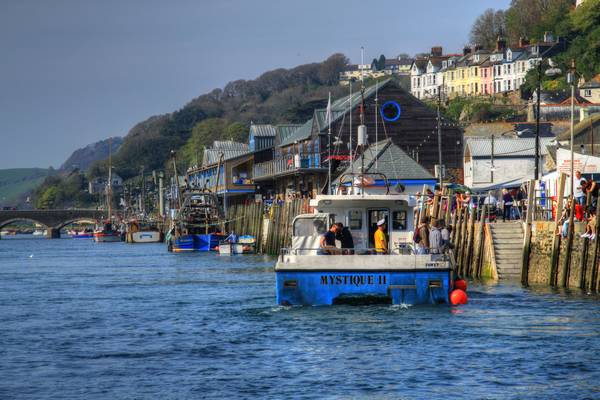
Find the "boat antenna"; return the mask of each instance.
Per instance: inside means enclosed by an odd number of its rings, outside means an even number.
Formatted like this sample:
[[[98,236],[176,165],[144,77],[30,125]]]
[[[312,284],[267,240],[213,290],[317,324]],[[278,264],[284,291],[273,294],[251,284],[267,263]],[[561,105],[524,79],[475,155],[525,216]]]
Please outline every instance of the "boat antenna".
[[[365,147],[367,143],[367,128],[365,124],[365,120],[364,109],[365,108],[364,95],[365,90],[364,85],[364,81],[361,81],[360,120],[360,124],[358,130],[357,144],[360,148],[361,152],[361,159],[360,182],[363,187],[360,194],[364,197],[364,157]]]
[[[332,117],[331,102],[331,92],[329,92],[328,103],[326,111],[326,116],[328,124],[328,194],[330,195],[332,194],[331,189],[331,162],[332,164],[331,155],[331,121]]]
[[[352,176],[354,173],[354,168],[353,147],[353,143],[352,136],[353,138],[352,123],[352,102],[353,104],[352,95],[353,97],[352,88],[352,81],[350,81],[349,88],[350,92],[348,104],[349,110],[349,147],[351,170]]]
[[[375,168],[378,169],[378,116],[379,109],[378,102],[378,80],[376,80],[375,95],[375,152],[376,156],[375,157]]]

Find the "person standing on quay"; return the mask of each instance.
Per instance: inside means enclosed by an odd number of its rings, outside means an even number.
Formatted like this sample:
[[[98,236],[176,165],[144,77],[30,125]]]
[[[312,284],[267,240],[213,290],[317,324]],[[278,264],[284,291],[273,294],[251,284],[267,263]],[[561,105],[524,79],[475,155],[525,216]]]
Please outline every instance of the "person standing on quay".
[[[514,200],[511,194],[507,189],[503,189],[502,191],[503,211],[503,221],[504,223],[508,217],[509,222],[511,219],[511,210],[514,203]]]

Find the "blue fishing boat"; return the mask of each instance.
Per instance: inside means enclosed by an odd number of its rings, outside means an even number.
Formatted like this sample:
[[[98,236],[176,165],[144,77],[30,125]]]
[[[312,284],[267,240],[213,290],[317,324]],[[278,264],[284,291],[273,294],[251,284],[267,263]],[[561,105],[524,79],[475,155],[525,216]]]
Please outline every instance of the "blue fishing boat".
[[[445,254],[419,254],[413,243],[415,197],[407,194],[367,194],[363,192],[358,194],[345,194],[321,195],[310,201],[315,213],[299,215],[294,219],[291,247],[283,250],[275,266],[276,276],[277,303],[281,305],[329,305],[362,299],[395,304],[450,304],[449,294],[453,287],[454,271],[450,257]],[[352,248],[334,247],[324,249],[320,244],[321,238],[333,223],[341,222],[350,232],[354,244]],[[384,229],[387,251],[382,252],[375,249],[374,237],[379,225]]]

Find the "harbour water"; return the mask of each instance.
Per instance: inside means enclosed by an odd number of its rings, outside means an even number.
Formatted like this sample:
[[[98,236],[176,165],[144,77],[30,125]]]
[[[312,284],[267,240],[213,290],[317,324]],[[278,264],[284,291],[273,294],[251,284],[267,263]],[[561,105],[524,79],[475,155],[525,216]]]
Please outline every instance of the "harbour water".
[[[600,397],[600,298],[576,291],[555,293],[548,289],[524,289],[518,285],[471,283],[468,306],[407,307],[383,305],[285,308],[275,306],[274,259],[260,256],[221,257],[215,254],[171,254],[161,245],[96,244],[89,240],[17,238],[0,240],[0,399],[78,398],[96,399],[167,398],[388,398],[393,399],[468,398],[485,399],[550,398],[588,399]]]

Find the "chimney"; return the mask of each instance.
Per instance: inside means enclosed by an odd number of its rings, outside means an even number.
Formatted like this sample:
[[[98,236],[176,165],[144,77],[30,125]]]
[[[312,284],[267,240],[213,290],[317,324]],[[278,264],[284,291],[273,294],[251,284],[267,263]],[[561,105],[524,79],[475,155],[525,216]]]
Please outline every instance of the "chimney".
[[[519,47],[524,47],[528,46],[530,42],[528,41],[530,40],[525,37],[520,37],[519,40]]]
[[[543,33],[545,34],[544,35],[543,40],[546,43],[550,43],[554,42],[554,37],[552,33],[547,31]]]
[[[466,55],[471,54],[471,47],[467,46],[466,45],[463,49],[463,55]]]
[[[442,56],[443,52],[443,50],[441,46],[435,46],[431,48],[431,56]]]
[[[495,51],[498,52],[504,51],[506,48],[506,42],[504,38],[500,36],[498,36],[498,38],[496,42],[496,46]]]
[[[475,52],[479,51],[483,49],[483,46],[481,45],[475,45],[474,50]]]

